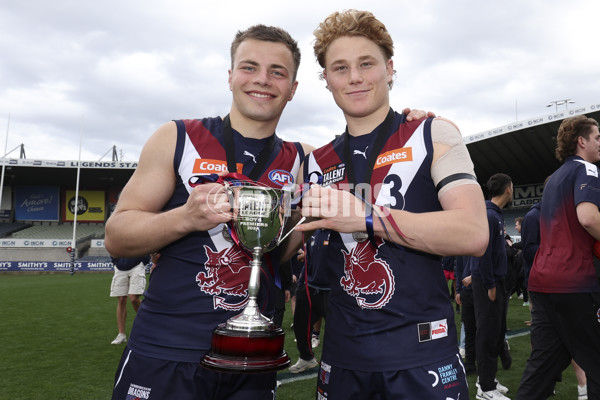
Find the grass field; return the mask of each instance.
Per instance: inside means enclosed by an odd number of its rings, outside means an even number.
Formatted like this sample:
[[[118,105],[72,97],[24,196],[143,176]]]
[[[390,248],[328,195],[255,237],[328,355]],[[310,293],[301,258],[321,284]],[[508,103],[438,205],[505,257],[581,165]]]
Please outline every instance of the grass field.
[[[109,297],[109,290],[112,273],[49,274],[35,275],[23,273],[0,275],[0,400],[27,400],[110,399],[114,375],[123,347],[109,344],[117,334],[116,322],[116,300]],[[499,369],[497,378],[510,389],[508,396],[514,398],[529,351],[529,335],[525,334],[523,321],[529,319],[528,309],[522,306],[522,300],[513,299],[510,304],[508,326],[513,332],[525,335],[509,338],[514,365],[508,370]],[[278,390],[278,399],[285,400],[314,399],[317,368],[307,373],[293,375],[286,371],[280,372],[279,379],[282,383]],[[563,374],[563,381],[557,384],[555,400],[577,399],[576,379],[570,366]],[[284,321],[286,332],[286,350],[294,363],[298,358],[290,326],[292,316],[288,306]],[[127,327],[129,331],[135,314],[129,305]],[[475,376],[469,376],[470,387],[474,388]],[[475,391],[471,388],[470,399],[475,399]]]

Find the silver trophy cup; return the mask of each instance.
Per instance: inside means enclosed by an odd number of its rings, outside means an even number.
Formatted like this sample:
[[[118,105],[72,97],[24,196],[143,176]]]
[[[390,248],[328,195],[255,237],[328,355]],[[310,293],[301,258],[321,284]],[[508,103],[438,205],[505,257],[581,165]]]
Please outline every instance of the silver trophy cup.
[[[275,326],[271,320],[260,313],[257,299],[260,287],[260,271],[262,255],[276,247],[280,243],[285,224],[290,212],[291,193],[287,190],[246,184],[236,186],[226,185],[226,190],[233,208],[233,218],[230,225],[237,236],[239,245],[252,253],[251,270],[248,288],[248,302],[242,313],[231,318],[227,322],[220,325],[214,330],[210,352],[204,356],[201,364],[207,368],[230,372],[263,372],[274,371],[288,367],[291,361],[283,348],[284,340],[284,330]]]

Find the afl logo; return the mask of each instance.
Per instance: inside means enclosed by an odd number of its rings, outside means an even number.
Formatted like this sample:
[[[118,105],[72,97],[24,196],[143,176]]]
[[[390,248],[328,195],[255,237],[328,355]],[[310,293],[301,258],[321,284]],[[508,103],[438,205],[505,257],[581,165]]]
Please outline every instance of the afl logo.
[[[283,170],[273,170],[269,172],[268,178],[274,183],[280,186],[284,186],[293,184],[294,180],[293,176],[288,172]]]

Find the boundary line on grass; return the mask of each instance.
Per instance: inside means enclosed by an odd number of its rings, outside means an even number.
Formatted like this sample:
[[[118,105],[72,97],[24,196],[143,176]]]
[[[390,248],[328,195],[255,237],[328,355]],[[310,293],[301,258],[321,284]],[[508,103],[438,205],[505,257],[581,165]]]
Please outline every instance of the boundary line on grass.
[[[523,336],[531,334],[530,333],[530,328],[521,328],[523,329],[512,330],[512,331],[507,333],[507,339]]]
[[[278,377],[277,382],[277,386],[280,386],[284,384],[305,380],[312,379],[317,377],[317,372],[305,372],[297,374],[293,374],[288,372],[281,374],[281,378]]]

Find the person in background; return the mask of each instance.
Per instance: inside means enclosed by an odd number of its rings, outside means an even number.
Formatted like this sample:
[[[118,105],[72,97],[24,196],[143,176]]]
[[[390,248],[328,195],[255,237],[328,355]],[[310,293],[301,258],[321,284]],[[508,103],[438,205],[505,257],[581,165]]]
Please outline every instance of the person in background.
[[[507,272],[507,260],[504,219],[501,209],[512,200],[513,186],[511,178],[505,174],[499,173],[491,176],[486,184],[490,200],[486,200],[487,212],[487,219],[490,239],[485,254],[481,257],[470,257],[469,261],[472,279],[473,297],[476,319],[476,352],[478,379],[476,384],[477,390],[476,398],[482,400],[494,399],[507,400],[506,394],[509,389],[496,380],[497,364],[498,358],[505,349],[506,317],[506,296],[505,279]]]
[[[281,287],[276,286],[274,289],[274,309],[273,322],[275,326],[282,327],[283,320],[286,309],[286,303],[291,301],[291,289],[293,284],[292,279],[292,267],[290,262],[284,263],[281,264],[280,277]]]
[[[290,288],[290,292],[291,298],[290,297],[292,316],[295,314],[296,302],[296,290],[298,286],[298,281],[304,265],[305,254],[302,248],[298,250],[298,251],[290,260],[292,275],[292,284]],[[293,321],[290,327],[293,328]]]
[[[531,305],[529,301],[528,284],[530,271],[534,261],[535,255],[539,247],[540,241],[540,212],[542,203],[541,201],[531,206],[531,207],[524,217],[521,226],[521,235],[523,267],[523,306],[527,306],[531,309]],[[531,319],[523,322],[527,325],[531,325]]]
[[[456,280],[455,276],[456,262],[456,258],[453,256],[442,257],[442,269],[443,267],[445,277],[447,282],[451,280],[450,287],[450,299],[455,301],[456,289]],[[459,307],[458,303],[456,307],[457,313],[460,312],[460,306]]]
[[[464,362],[465,370],[467,375],[473,374],[477,372],[476,363],[476,322],[474,305],[473,300],[472,281],[470,265],[467,261],[469,257],[456,256],[456,281],[457,287],[456,302],[461,308],[461,319],[465,338],[464,347],[465,351]]]
[[[114,273],[111,284],[110,291],[110,297],[118,297],[117,310],[117,318],[118,334],[111,344],[116,345],[127,342],[126,328],[127,308],[127,300],[129,299],[136,314],[141,304],[140,296],[144,293],[146,285],[146,265],[150,264],[151,260],[150,256],[143,257],[123,258],[111,257],[111,261],[114,267]]]
[[[525,217],[516,217],[515,220],[515,229],[521,237],[519,241],[515,241],[513,244],[513,248],[519,252],[517,256],[518,257],[517,266],[516,276],[516,280],[511,292],[511,294],[516,293],[519,299],[524,301],[524,303],[528,302],[528,295],[525,288],[524,279],[524,263],[522,249],[523,242],[522,241],[522,222]]]
[[[328,308],[328,301],[330,290],[326,270],[327,259],[323,257],[324,249],[328,246],[329,236],[328,231],[317,230],[308,240],[305,246],[305,263],[299,277],[296,295],[297,301],[296,312],[294,316],[294,334],[300,359],[289,368],[290,373],[298,373],[317,366],[318,362],[315,357],[313,351],[314,336],[315,324],[327,318]]]
[[[585,372],[587,380],[587,396],[591,399],[600,399],[600,318],[600,283],[594,265],[593,247],[596,241],[600,239],[600,172],[594,163],[600,162],[600,134],[597,121],[582,114],[563,120],[558,130],[556,156],[562,164],[550,177],[545,184],[540,212],[540,243],[530,273],[528,285],[532,305],[531,342],[532,349],[521,380],[517,398],[522,400],[545,399],[551,394],[554,378],[574,360]]]

